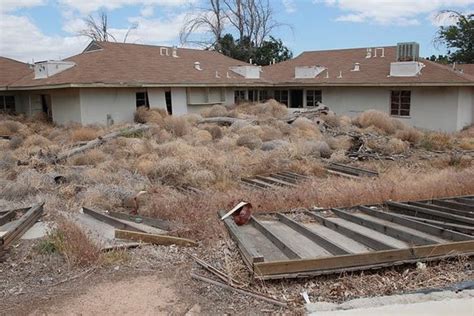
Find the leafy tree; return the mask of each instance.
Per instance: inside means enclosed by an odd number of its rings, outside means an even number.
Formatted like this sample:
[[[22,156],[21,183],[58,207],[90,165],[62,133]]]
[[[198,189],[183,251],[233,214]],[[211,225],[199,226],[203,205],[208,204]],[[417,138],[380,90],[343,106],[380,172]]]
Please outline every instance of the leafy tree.
[[[428,60],[442,64],[449,64],[449,57],[446,55],[439,55],[437,56],[433,55],[426,59],[428,59]]]
[[[282,41],[271,36],[268,40],[264,40],[259,47],[248,37],[243,37],[245,38],[235,40],[231,34],[226,34],[217,42],[220,52],[227,56],[247,62],[249,62],[251,58],[253,62],[259,65],[268,65],[274,60],[278,62],[292,58],[293,54],[283,43]],[[216,51],[217,47],[215,47]]]
[[[462,14],[455,11],[449,10],[447,11],[442,11],[438,16],[447,14],[450,17],[456,19],[456,24],[447,26],[441,26],[438,31],[434,42],[445,45],[448,49],[449,62],[468,63],[474,63],[474,14]]]

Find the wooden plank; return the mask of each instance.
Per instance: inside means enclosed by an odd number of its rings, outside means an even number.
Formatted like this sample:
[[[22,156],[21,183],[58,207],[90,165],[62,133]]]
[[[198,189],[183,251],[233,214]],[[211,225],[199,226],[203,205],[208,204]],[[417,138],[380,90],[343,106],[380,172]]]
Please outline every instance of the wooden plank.
[[[124,239],[149,243],[157,245],[170,245],[189,246],[193,247],[198,246],[198,243],[192,240],[172,236],[164,235],[151,234],[133,231],[121,230],[115,230],[115,238]]]
[[[474,207],[473,205],[465,204],[457,202],[445,200],[432,200],[432,202],[433,204],[442,206],[455,209],[458,210],[472,212],[474,211]]]
[[[350,251],[336,244],[324,237],[309,229],[285,215],[278,212],[277,216],[280,221],[296,231],[297,232],[311,240],[321,247],[325,249],[334,255],[339,255],[350,254]]]
[[[252,216],[250,220],[250,223],[257,229],[276,246],[289,258],[292,259],[297,259],[301,258],[293,248],[289,245],[285,244],[285,242],[279,237],[266,228],[262,223],[257,220]]]
[[[266,189],[269,188],[274,188],[276,187],[268,183],[266,183],[262,181],[254,179],[242,178],[241,181],[247,183],[248,183],[255,186]]]
[[[280,174],[280,173],[285,175],[293,177],[298,180],[300,180],[309,179],[310,177],[305,175],[299,174],[293,172],[287,171],[283,171],[285,172],[281,172],[277,173]]]
[[[380,174],[376,171],[375,171],[359,167],[357,167],[349,165],[333,162],[330,164],[333,165],[339,166],[344,168],[348,168],[359,171],[364,173],[371,174],[374,176],[378,176]]]
[[[460,224],[465,225],[474,225],[474,219],[469,218],[452,214],[448,214],[443,212],[432,210],[424,207],[420,207],[396,202],[388,201],[385,203],[389,209],[394,211],[403,213],[409,215],[419,216],[431,218],[437,220],[441,219],[442,221],[446,221]]]
[[[368,215],[372,216],[388,221],[414,229],[418,230],[422,232],[440,237],[454,241],[459,241],[470,240],[474,237],[467,235],[463,234],[435,226],[429,224],[423,223],[410,219],[406,218],[401,215],[375,210],[365,206],[359,206],[358,209]]]
[[[299,182],[295,179],[287,176],[285,176],[278,174],[271,174],[271,177],[274,178],[282,180],[286,182],[293,183],[291,184],[296,184]]]
[[[270,176],[265,176],[267,177],[261,176],[256,176],[256,179],[272,184],[276,185],[292,187],[295,187],[295,185],[291,183],[287,182],[274,178],[273,178]]]
[[[385,243],[367,236],[349,228],[345,227],[333,222],[328,219],[309,211],[305,211],[305,213],[315,219],[321,224],[333,230],[354,240],[372,249],[376,250],[380,250],[395,249],[394,247]]]
[[[240,232],[232,217],[228,217],[223,220],[226,227],[231,237],[236,243],[240,251],[245,262],[250,269],[252,269],[254,262],[263,262],[264,258],[252,244],[245,235]],[[218,212],[219,218],[220,218],[226,214],[226,211],[222,210]]]
[[[171,223],[168,221],[163,220],[155,218],[146,217],[138,215],[132,215],[124,213],[112,211],[109,211],[108,214],[109,215],[115,218],[116,218],[133,222],[137,222],[137,220],[141,220],[142,221],[138,223],[143,223],[143,224],[164,230],[170,230],[171,228]]]
[[[0,226],[4,225],[5,224],[10,221],[16,217],[16,211],[10,211],[4,214],[5,215],[0,216]]]
[[[361,173],[356,171],[356,170],[349,168],[344,168],[339,166],[333,165],[330,165],[326,166],[327,169],[342,173],[348,174],[351,175],[358,177],[363,175],[365,175]]]
[[[469,198],[453,198],[453,200],[461,203],[470,205],[474,205],[474,200]]]
[[[430,224],[435,226],[442,227],[449,230],[456,231],[466,234],[474,234],[474,226],[470,226],[451,223],[424,218],[411,216],[403,214],[400,214],[400,216],[416,221]]]
[[[357,176],[353,175],[337,171],[329,169],[326,169],[326,172],[332,175],[343,177],[351,179],[361,179]]]
[[[101,212],[97,211],[84,207],[82,209],[84,213],[88,215],[93,217],[98,220],[106,223],[118,229],[131,231],[142,232],[146,232],[136,227],[126,223],[111,216],[105,214]]]
[[[447,256],[470,255],[474,254],[474,240],[464,241],[441,244],[417,246],[404,249],[397,249],[357,254],[329,257],[314,259],[305,259],[259,263],[254,264],[254,272],[259,276],[305,272],[354,267],[360,267],[361,269],[366,266],[389,263],[399,262],[407,260],[423,260],[430,257]]]
[[[2,236],[0,240],[0,245],[3,245],[4,248],[9,246],[13,242],[16,240],[32,226],[39,218],[42,215],[44,203],[40,203],[32,207],[16,221],[16,222],[7,232],[7,233]]]
[[[412,205],[426,208],[450,214],[474,218],[474,213],[469,212],[467,211],[463,211],[445,207],[429,203],[413,202],[408,202],[408,204]]]
[[[406,242],[411,245],[411,244],[418,245],[426,245],[439,243],[436,240],[426,237],[421,236],[408,232],[404,230],[380,223],[366,218],[362,218],[341,209],[333,208],[332,211],[340,217],[350,221],[357,224],[379,232],[392,237]]]

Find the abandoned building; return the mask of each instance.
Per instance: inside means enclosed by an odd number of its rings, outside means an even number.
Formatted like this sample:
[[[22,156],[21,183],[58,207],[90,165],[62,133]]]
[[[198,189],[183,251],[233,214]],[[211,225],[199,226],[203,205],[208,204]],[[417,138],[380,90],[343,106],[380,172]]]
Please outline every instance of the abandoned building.
[[[472,124],[474,115],[474,74],[459,68],[437,64],[419,57],[419,45],[415,43],[401,43],[395,46],[304,52],[294,59],[266,66],[258,66],[232,59],[214,51],[145,45],[104,42],[91,42],[82,53],[60,61],[44,61],[29,65],[6,58],[0,58],[0,110],[33,115],[44,111],[55,123],[108,124],[131,121],[136,107],[162,108],[174,115],[198,112],[204,107],[220,104],[230,105],[241,102],[255,102],[273,98],[292,109],[311,108],[321,101],[338,114],[353,116],[370,109],[383,111],[415,127],[452,132]]]

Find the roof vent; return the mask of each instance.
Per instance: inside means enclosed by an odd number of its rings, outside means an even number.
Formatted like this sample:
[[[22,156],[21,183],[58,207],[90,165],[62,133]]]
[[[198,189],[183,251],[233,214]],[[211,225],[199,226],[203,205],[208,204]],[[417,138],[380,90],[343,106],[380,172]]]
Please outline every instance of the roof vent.
[[[194,68],[199,71],[202,71],[201,65],[199,61],[195,61],[197,62],[194,62]]]
[[[260,77],[260,66],[246,65],[245,66],[241,66],[229,67],[230,70],[242,76],[247,79],[259,79]]]
[[[390,66],[390,76],[393,77],[413,77],[417,76],[421,74],[421,70],[426,66],[423,63],[415,61],[409,61],[405,62],[392,62]]]
[[[343,78],[342,71],[340,71],[338,77],[336,78],[340,79]]]
[[[316,77],[325,70],[326,70],[326,67],[318,65],[314,66],[299,66],[295,67],[295,79],[305,79],[314,78]]]
[[[356,63],[355,62],[354,67],[351,71],[357,72],[360,71],[360,63]]]
[[[380,51],[381,53],[379,57],[384,58],[385,56],[385,49],[382,47],[377,47],[379,48],[375,48],[374,51],[374,57],[377,57],[377,52]]]
[[[169,51],[167,47],[160,47],[160,55],[162,56],[167,55],[165,56],[169,56]]]
[[[405,43],[398,43],[397,46],[397,61],[402,61],[400,62],[409,61],[418,61],[419,57],[419,44],[415,42],[407,42]]]
[[[41,79],[48,78],[59,73],[64,71],[76,65],[74,64],[76,63],[69,61],[41,61],[43,62],[38,62],[34,64],[34,79]]]
[[[178,58],[178,55],[177,50],[178,50],[177,46],[173,46],[172,51],[172,57],[177,58]]]
[[[365,58],[371,58],[372,56],[372,49],[371,48],[367,48],[367,53]]]
[[[215,77],[218,78],[220,78],[220,76],[217,70],[215,73]]]

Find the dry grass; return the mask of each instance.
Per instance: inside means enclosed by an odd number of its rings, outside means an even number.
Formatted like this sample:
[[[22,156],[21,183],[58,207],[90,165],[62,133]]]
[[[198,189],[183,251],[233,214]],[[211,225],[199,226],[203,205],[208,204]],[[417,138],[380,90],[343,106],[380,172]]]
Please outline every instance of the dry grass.
[[[239,137],[236,142],[237,146],[242,146],[252,150],[259,149],[262,145],[262,140],[257,136],[253,136],[249,134],[245,134],[245,135]]]
[[[134,121],[137,123],[151,123],[159,125],[163,125],[163,118],[167,116],[167,114],[166,110],[162,109],[149,109],[143,106],[142,106],[137,109],[137,110],[134,115]]]
[[[8,120],[1,120],[0,123],[0,135],[3,136],[12,136],[20,132],[20,130],[24,128],[25,126],[19,122],[18,121]]]
[[[86,165],[93,165],[95,166],[102,162],[106,161],[106,156],[101,150],[97,149],[93,149],[91,150],[79,155],[72,158],[71,159],[72,164],[77,166]]]
[[[98,130],[94,128],[90,127],[82,127],[72,131],[71,135],[71,139],[73,142],[86,141],[90,141],[100,136],[100,134]]]
[[[453,146],[452,142],[452,138],[449,134],[445,133],[437,132],[426,132],[420,142],[420,146],[428,150],[434,150],[439,151],[448,150],[452,148]]]
[[[391,118],[388,114],[379,111],[373,110],[368,111],[364,112],[353,119],[353,123],[361,128],[365,128],[374,127],[388,134],[394,134],[397,130],[401,129],[405,129],[406,127],[402,122],[396,119]]]
[[[278,103],[275,99],[271,99],[263,103],[242,103],[235,107],[236,112],[241,113],[245,115],[249,115],[256,116],[261,119],[270,118],[276,118],[280,119],[288,116],[288,111],[287,107],[283,104]]]
[[[395,137],[403,141],[407,141],[411,144],[413,145],[417,145],[421,140],[423,136],[423,133],[419,131],[414,128],[410,127],[410,128],[403,129],[401,130],[397,130],[395,134]]]

